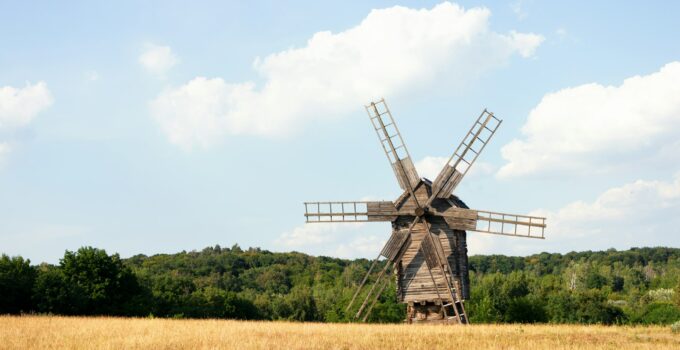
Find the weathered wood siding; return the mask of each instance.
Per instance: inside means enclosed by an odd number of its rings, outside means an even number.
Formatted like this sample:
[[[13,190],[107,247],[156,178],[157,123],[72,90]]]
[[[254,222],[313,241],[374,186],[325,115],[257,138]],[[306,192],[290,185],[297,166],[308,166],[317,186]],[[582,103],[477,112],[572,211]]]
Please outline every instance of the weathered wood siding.
[[[450,297],[445,278],[438,267],[431,270],[435,281],[434,283],[428,271],[422,252],[418,249],[427,231],[425,224],[421,222],[414,227],[410,244],[406,250],[397,271],[398,287],[398,295],[401,302],[409,302],[438,301],[437,291],[443,300],[450,301]],[[467,299],[469,295],[469,281],[467,263],[467,252],[465,232],[452,230],[442,218],[428,216],[427,219],[432,231],[440,242],[443,249],[440,253],[447,258],[451,269],[450,273],[457,289],[459,298]],[[402,196],[396,202],[397,210],[415,210],[415,203],[410,197]],[[395,230],[407,230],[414,219],[412,216],[400,216],[393,224]],[[416,196],[421,205],[426,202],[430,192],[428,187],[421,184],[415,190]]]

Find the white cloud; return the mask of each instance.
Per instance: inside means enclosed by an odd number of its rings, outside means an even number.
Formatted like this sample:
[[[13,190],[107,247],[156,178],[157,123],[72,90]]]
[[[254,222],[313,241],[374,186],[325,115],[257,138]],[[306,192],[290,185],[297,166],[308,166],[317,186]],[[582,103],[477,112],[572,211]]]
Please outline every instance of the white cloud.
[[[334,252],[333,256],[350,259],[357,258],[376,258],[386,243],[385,239],[375,235],[370,235],[368,236],[360,236],[347,243],[339,244]]]
[[[505,37],[508,45],[510,47],[517,51],[522,57],[528,58],[533,56],[536,50],[540,44],[544,41],[544,37],[535,34],[529,33],[519,33],[514,30],[510,32],[510,35]]]
[[[301,226],[296,227],[292,230],[283,233],[276,243],[288,247],[297,247],[312,246],[333,241],[336,239],[335,234],[344,226],[349,229],[360,227],[362,223],[320,223],[318,224],[304,224]]]
[[[499,254],[522,255],[534,254],[544,251],[565,253],[570,251],[597,250],[604,250],[609,248],[624,249],[647,246],[680,246],[680,218],[677,214],[680,210],[680,172],[670,181],[648,181],[640,180],[607,190],[600,194],[592,201],[574,201],[557,210],[535,210],[528,215],[542,216],[547,218],[545,240],[540,240],[492,235],[474,232],[468,232],[468,246],[470,254]]]
[[[450,159],[446,157],[427,156],[414,163],[419,175],[433,181],[443,168],[445,163]],[[486,175],[493,173],[496,169],[495,166],[489,163],[481,161],[476,161],[469,171],[466,177],[472,177]]]
[[[515,14],[518,20],[523,20],[527,18],[528,17],[528,13],[526,11],[523,7],[523,1],[518,0],[511,3],[510,2],[510,7]]]
[[[646,246],[663,245],[680,246],[680,218],[677,214],[680,210],[680,172],[669,182],[640,180],[610,189],[601,194],[593,202],[577,201],[569,204],[555,212],[541,210],[531,213],[548,217],[548,239],[554,247],[559,247],[563,250],[567,247],[572,250],[583,249],[585,245],[594,249],[605,249],[609,247],[624,248],[634,246]]]
[[[282,234],[273,243],[286,250],[297,249],[309,254],[331,256],[345,258],[373,258],[378,255],[390,234],[391,230],[389,223],[320,223],[304,224]]]
[[[17,128],[24,126],[31,122],[36,115],[53,104],[53,99],[51,94],[47,87],[46,83],[41,81],[36,84],[28,84],[23,88],[17,88],[9,86],[0,87],[0,130],[5,130]]]
[[[41,112],[53,104],[53,98],[45,82],[41,82],[34,84],[27,83],[25,87],[21,88],[17,88],[9,86],[0,87],[0,131],[5,135],[11,135],[12,131],[26,126]],[[10,144],[4,140],[0,140],[0,162],[8,155],[11,150]]]
[[[680,62],[671,62],[653,74],[628,78],[619,86],[605,86],[595,83],[565,89],[546,95],[530,113],[527,121],[522,129],[523,139],[515,139],[502,148],[502,155],[508,162],[497,172],[500,177],[517,176],[550,171],[562,171],[567,170],[584,172],[601,171],[623,166],[638,166],[642,162],[661,154],[659,150],[667,149],[669,145],[676,144],[680,130]]]
[[[446,157],[427,156],[415,162],[414,164],[419,175],[433,181],[441,171],[448,160],[448,158]]]
[[[227,135],[245,134],[267,136],[277,136],[297,130],[303,121],[322,116],[331,117],[356,110],[372,98],[398,95],[443,75],[452,81],[463,81],[485,71],[503,65],[514,53],[526,57],[531,56],[543,39],[541,35],[513,32],[501,34],[488,30],[490,11],[485,8],[463,9],[457,5],[446,2],[429,9],[412,9],[398,6],[372,11],[359,25],[338,33],[316,32],[307,42],[305,46],[271,54],[254,62],[254,68],[264,82],[259,86],[252,82],[229,83],[221,78],[197,77],[182,86],[167,90],[150,103],[152,113],[172,142],[187,148],[210,145]]]
[[[169,46],[162,46],[151,44],[147,45],[145,50],[139,57],[139,63],[148,71],[159,76],[163,76],[170,69],[176,65],[179,61],[176,55],[174,54]]]

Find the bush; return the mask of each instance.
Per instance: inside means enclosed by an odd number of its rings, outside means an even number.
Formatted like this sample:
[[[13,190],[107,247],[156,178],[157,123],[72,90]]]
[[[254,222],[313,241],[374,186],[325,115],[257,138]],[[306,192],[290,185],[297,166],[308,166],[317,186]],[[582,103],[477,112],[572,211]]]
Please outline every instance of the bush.
[[[673,301],[675,292],[673,289],[667,289],[659,288],[661,289],[656,289],[648,291],[644,298],[646,300],[650,302],[665,302],[669,303]]]
[[[588,291],[577,296],[576,319],[579,323],[594,324],[618,324],[622,323],[626,320],[626,316],[621,308],[608,304],[600,292]]]
[[[671,327],[671,331],[674,333],[680,333],[680,321],[676,321],[678,322],[673,323]]]
[[[649,304],[645,309],[642,314],[637,317],[636,321],[645,324],[672,324],[673,322],[680,321],[680,309],[671,303],[659,302]]]
[[[535,298],[523,297],[512,299],[509,303],[508,308],[505,314],[504,321],[511,323],[536,323],[547,322],[548,318],[542,302]]]

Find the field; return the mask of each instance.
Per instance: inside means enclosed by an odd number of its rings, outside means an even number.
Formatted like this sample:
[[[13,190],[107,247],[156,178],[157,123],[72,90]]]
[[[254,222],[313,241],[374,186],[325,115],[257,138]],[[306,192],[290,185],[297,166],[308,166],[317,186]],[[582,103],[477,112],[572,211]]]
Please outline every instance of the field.
[[[462,346],[470,348],[529,349],[680,349],[680,335],[672,334],[669,327],[626,327],[547,325],[473,325],[464,327],[448,326],[427,326],[299,323],[275,322],[255,322],[216,320],[188,320],[28,316],[20,317],[0,316],[0,349],[92,349],[212,349],[216,348],[261,349],[279,348],[288,349],[429,349]]]

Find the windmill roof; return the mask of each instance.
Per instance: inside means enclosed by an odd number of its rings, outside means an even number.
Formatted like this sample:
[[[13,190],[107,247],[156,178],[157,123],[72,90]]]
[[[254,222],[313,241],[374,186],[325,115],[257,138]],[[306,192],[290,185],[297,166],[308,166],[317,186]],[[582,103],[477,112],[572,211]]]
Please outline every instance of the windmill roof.
[[[452,194],[449,198],[455,205],[457,207],[467,209],[471,209],[457,196]],[[433,186],[432,185],[432,181],[424,177],[420,179],[429,187]]]

